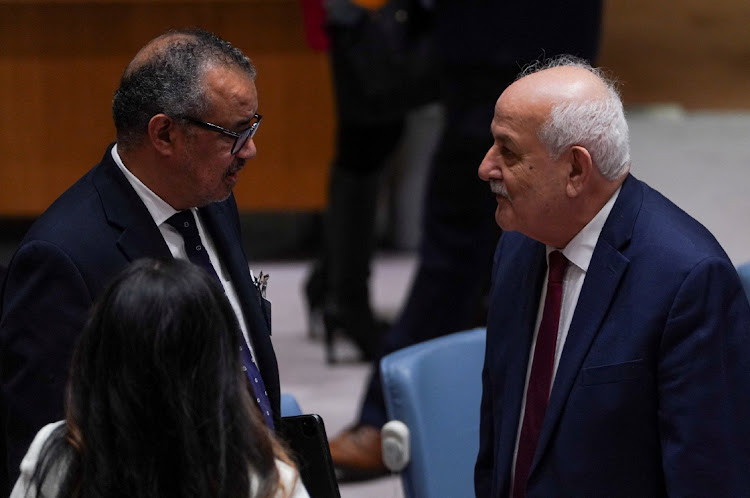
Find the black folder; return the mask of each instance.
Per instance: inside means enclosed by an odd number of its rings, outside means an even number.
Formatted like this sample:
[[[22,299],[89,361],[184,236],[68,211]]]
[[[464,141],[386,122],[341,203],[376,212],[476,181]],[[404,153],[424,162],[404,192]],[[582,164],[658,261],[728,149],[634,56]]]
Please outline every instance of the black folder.
[[[303,483],[312,498],[340,498],[340,495],[332,461],[326,433],[322,418],[316,414],[306,414],[302,415],[282,417],[279,434],[286,443],[293,459],[297,465]]]

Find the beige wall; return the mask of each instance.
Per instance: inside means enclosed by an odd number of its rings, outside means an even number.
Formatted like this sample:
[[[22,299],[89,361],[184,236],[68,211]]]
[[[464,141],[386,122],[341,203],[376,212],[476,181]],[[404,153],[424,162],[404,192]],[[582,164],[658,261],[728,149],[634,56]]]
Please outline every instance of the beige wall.
[[[326,56],[306,48],[298,0],[154,0],[148,1],[0,0],[0,216],[34,216],[47,207],[59,194],[101,158],[105,145],[114,139],[109,103],[123,68],[144,42],[170,27],[199,25],[228,39],[252,57],[259,69],[258,84],[263,125],[256,141],[260,154],[244,171],[235,193],[242,210],[320,209],[325,201],[326,176],[333,143],[332,97]],[[689,108],[750,109],[750,37],[747,26],[750,15],[748,0],[682,1],[677,8],[666,0],[619,0],[606,3],[605,24],[600,61],[622,79],[627,103],[675,102]]]

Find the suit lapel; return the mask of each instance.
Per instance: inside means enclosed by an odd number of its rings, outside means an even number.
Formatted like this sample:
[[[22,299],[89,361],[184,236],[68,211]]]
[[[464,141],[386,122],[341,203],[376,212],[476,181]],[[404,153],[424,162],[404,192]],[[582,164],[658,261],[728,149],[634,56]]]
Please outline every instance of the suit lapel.
[[[121,232],[116,245],[128,261],[146,257],[161,259],[171,259],[172,256],[159,230],[147,209],[112,158],[110,146],[107,150],[100,164],[93,173],[92,181],[99,195],[108,224]]]
[[[256,286],[252,283],[247,259],[242,248],[238,229],[233,229],[230,222],[236,215],[236,208],[231,200],[218,203],[213,203],[199,209],[202,219],[214,242],[218,253],[228,272],[239,299],[260,371],[273,408],[278,419],[280,402],[278,368],[276,358],[270,336],[271,332],[261,307],[261,296]]]
[[[199,210],[207,228],[210,233],[222,261],[225,265],[240,300],[250,328],[249,332],[254,343],[263,338],[255,335],[266,336],[271,332],[266,328],[260,305],[260,295],[257,289],[252,283],[248,263],[237,234],[232,231],[227,221],[232,218],[226,213],[226,206],[222,203],[213,203]]]
[[[641,206],[643,196],[640,182],[629,176],[623,184],[620,194],[603,228],[592,257],[574,313],[551,392],[550,399],[531,471],[532,474],[551,438],[588,351],[608,312],[620,281],[630,261],[620,252],[630,241],[634,224]]]
[[[243,311],[269,397],[278,420],[280,402],[278,368],[270,337],[270,331],[260,305],[260,295],[251,281],[247,260],[242,249],[238,228],[234,229],[230,222],[237,219],[236,206],[232,200],[211,204],[199,210],[203,221],[213,240],[235,288]],[[108,224],[121,233],[115,243],[128,262],[141,258],[172,259],[172,254],[148,210],[112,158],[110,145],[101,162],[92,173],[92,181],[98,193]]]
[[[545,245],[527,238],[525,243],[516,254],[504,254],[500,256],[514,262],[502,266],[512,273],[496,275],[495,286],[498,290],[493,296],[493,302],[514,303],[510,306],[505,306],[494,308],[508,310],[505,316],[489,317],[496,325],[488,324],[488,331],[509,336],[509,340],[504,342],[508,348],[498,357],[506,373],[502,387],[503,396],[499,406],[502,420],[499,426],[499,434],[504,435],[499,439],[498,456],[499,461],[509,463],[498,467],[502,472],[498,477],[498,489],[510,489],[511,464],[515,446],[530,350],[537,313],[538,304],[546,268]],[[514,282],[519,285],[508,286],[506,282]],[[522,291],[525,285],[528,291]]]

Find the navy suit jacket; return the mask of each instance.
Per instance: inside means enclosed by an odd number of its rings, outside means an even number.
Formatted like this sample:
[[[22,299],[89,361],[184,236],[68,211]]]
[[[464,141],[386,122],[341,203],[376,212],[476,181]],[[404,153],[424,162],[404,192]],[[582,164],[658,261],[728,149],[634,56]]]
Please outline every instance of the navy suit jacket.
[[[18,466],[35,434],[43,425],[63,418],[63,393],[73,348],[93,301],[116,274],[132,261],[143,257],[171,259],[172,255],[148,211],[112,158],[110,146],[99,163],[57,199],[31,227],[9,263],[7,278],[2,291],[0,329],[0,361],[3,403],[8,407],[5,433],[11,484],[18,475]],[[199,210],[206,229],[210,232],[220,258],[225,266],[237,291],[258,362],[277,421],[280,413],[279,377],[277,363],[270,337],[270,323],[262,312],[259,292],[251,280],[247,259],[242,249],[238,211],[233,196],[225,201],[211,204]]]
[[[602,230],[588,269],[565,343],[527,485],[527,497],[578,496],[747,496],[750,490],[750,308],[733,265],[712,235],[701,225],[649,186],[629,175]],[[491,306],[489,314],[481,409],[480,449],[474,474],[477,497],[509,496],[513,457],[531,342],[546,266],[544,245],[515,232],[502,235],[495,257]]]

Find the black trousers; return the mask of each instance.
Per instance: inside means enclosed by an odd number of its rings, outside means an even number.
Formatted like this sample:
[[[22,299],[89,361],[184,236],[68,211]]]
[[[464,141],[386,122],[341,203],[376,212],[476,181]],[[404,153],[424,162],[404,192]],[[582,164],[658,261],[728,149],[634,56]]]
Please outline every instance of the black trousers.
[[[443,84],[446,125],[431,166],[424,209],[423,233],[419,251],[418,269],[401,315],[385,336],[381,352],[372,365],[370,378],[360,411],[359,422],[379,427],[387,421],[379,370],[379,359],[384,355],[407,346],[486,323],[486,303],[493,253],[501,232],[494,219],[496,203],[488,185],[477,177],[478,167],[492,143],[490,128],[496,100],[515,75],[518,67],[496,68],[455,68],[448,69]]]

